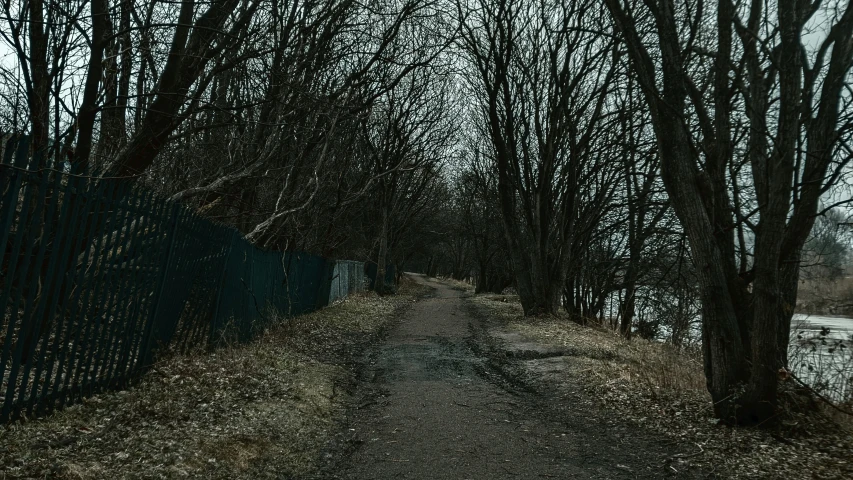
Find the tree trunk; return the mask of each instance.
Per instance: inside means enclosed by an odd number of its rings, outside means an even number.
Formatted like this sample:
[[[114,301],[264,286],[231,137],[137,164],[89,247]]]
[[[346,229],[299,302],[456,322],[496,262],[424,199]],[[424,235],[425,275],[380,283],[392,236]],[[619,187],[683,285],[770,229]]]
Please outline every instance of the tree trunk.
[[[621,306],[622,307],[620,312],[621,322],[619,328],[620,332],[624,338],[629,339],[631,338],[633,323],[635,312],[635,300],[636,286],[635,282],[630,280],[626,282],[625,289],[625,298]]]
[[[42,0],[31,0],[29,4],[30,26],[30,59],[20,58],[20,63],[30,63],[31,89],[28,93],[28,100],[30,112],[31,134],[31,151],[44,154],[40,157],[41,164],[37,167],[43,166],[47,160],[47,151],[49,139],[50,81],[47,59],[48,35],[44,18],[44,6]]]
[[[385,282],[386,268],[388,253],[388,244],[389,216],[386,208],[382,208],[382,222],[379,240],[379,246],[377,260],[377,271],[374,283],[374,291],[381,295],[386,294]]]
[[[750,370],[747,363],[738,319],[723,264],[723,256],[716,243],[710,221],[697,187],[698,175],[689,156],[689,139],[680,122],[672,121],[660,123],[675,123],[669,133],[659,132],[657,136],[664,161],[664,182],[671,197],[675,211],[686,232],[697,272],[702,308],[703,347],[706,377],[717,417],[730,420],[737,418],[737,406],[733,400],[749,377]]]
[[[477,272],[476,282],[475,289],[475,293],[478,294],[483,293],[487,291],[488,283],[488,277],[485,269],[481,265]]]
[[[514,213],[515,209],[514,194],[508,185],[508,179],[499,180],[499,190],[501,194],[501,209],[505,235],[507,243],[510,247],[510,258],[520,301],[525,315],[530,316],[556,313],[560,305],[561,287],[564,283],[565,275],[561,264],[555,260],[549,261],[547,252],[543,251],[538,241],[523,241],[526,236],[522,232]]]

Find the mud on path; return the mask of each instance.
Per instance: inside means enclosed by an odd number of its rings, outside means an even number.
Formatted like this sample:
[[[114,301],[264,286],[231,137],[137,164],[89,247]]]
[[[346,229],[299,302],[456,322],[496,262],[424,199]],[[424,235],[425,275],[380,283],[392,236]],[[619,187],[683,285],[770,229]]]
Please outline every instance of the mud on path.
[[[353,413],[348,428],[356,446],[349,458],[340,463],[331,476],[340,479],[396,479],[659,478],[675,474],[664,460],[672,453],[660,439],[635,428],[605,420],[590,404],[578,398],[549,398],[517,387],[489,365],[489,359],[479,352],[476,336],[479,321],[467,312],[464,293],[424,277],[414,278],[435,288],[433,295],[414,304],[390,332],[385,343],[380,346],[371,369],[376,394]],[[576,402],[569,415],[557,414],[567,409],[550,410],[548,402]],[[686,478],[682,470],[677,477]]]

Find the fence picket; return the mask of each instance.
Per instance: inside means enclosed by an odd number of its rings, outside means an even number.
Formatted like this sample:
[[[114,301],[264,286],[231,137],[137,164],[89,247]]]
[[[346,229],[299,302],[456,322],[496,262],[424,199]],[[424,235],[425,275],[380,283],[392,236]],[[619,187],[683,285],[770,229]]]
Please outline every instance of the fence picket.
[[[73,246],[66,259],[61,265],[63,269],[56,274],[61,276],[65,286],[65,295],[59,295],[57,313],[59,317],[52,350],[54,352],[49,369],[56,367],[51,389],[51,381],[45,382],[40,395],[45,401],[46,411],[52,411],[61,385],[64,380],[63,368],[73,326],[71,314],[74,286],[74,278],[83,278],[73,274],[74,272],[70,265],[76,264],[74,257],[83,247],[86,228],[86,222],[80,220],[76,229],[72,228],[72,233],[76,231],[71,240]],[[73,219],[89,218],[94,202],[88,201],[82,196],[71,196],[75,201],[75,206],[80,210],[74,209],[71,213],[79,213]],[[69,185],[73,188],[77,182],[69,180]]]
[[[60,224],[54,244],[54,254],[46,276],[48,280],[52,282],[52,287],[49,291],[50,306],[45,315],[45,320],[49,321],[54,318],[58,307],[62,305],[60,292],[65,285],[68,276],[60,269],[69,262],[69,257],[74,236],[66,234],[68,230],[73,230],[73,220],[78,209],[83,205],[72,196],[64,195],[59,220]],[[58,340],[63,322],[59,321],[56,325],[56,329],[46,328],[43,346],[43,352],[39,358],[30,396],[33,400],[28,407],[28,417],[33,415],[33,405],[37,406],[36,414],[42,413],[42,397],[51,383],[56,349],[59,347]],[[79,181],[77,177],[67,178],[69,188]],[[53,349],[50,348],[50,336],[52,329],[54,333]],[[42,386],[42,395],[39,395],[39,386]],[[47,362],[47,356],[51,356],[51,362]],[[45,375],[43,380],[41,374]]]
[[[21,377],[17,403],[23,407],[27,401],[27,393],[32,390],[28,384],[34,359],[37,363],[42,355],[36,356],[37,348],[41,338],[42,332],[48,323],[42,316],[48,302],[28,301],[23,319],[29,318],[27,333],[23,338],[22,350],[29,361],[23,363],[24,368]],[[49,178],[45,178],[44,192],[46,197],[47,190],[53,191],[39,234],[41,238],[39,249],[34,264],[34,270],[31,276],[28,290],[31,294],[42,289],[39,288],[40,269],[44,264],[54,221],[53,220],[59,198],[58,189],[61,178],[57,175],[53,175],[54,179],[53,188],[49,188],[48,183]],[[49,260],[48,271],[52,267],[54,259],[52,255]],[[51,282],[49,281],[41,288],[49,288]]]
[[[142,309],[145,299],[142,295],[147,285],[148,270],[143,268],[144,251],[141,247],[146,232],[152,227],[155,221],[154,206],[154,195],[148,192],[140,206],[143,212],[149,213],[138,219],[139,225],[137,230],[138,234],[133,235],[135,245],[129,252],[138,257],[139,265],[132,272],[129,291],[123,298],[132,300],[127,302],[126,311],[128,316],[122,316],[120,322],[127,325],[127,333],[119,357],[112,386],[117,389],[126,386],[128,377],[132,374],[132,363],[135,358],[134,347],[139,336],[138,334]],[[127,262],[131,267],[131,258]],[[131,299],[137,298],[135,302]]]
[[[0,310],[4,312],[8,304],[10,315],[8,322],[8,329],[0,366],[0,380],[8,373],[8,377],[5,377],[7,384],[4,398],[7,399],[0,414],[0,419],[9,418],[12,406],[15,395],[15,388],[23,354],[24,342],[22,338],[27,338],[30,332],[32,322],[27,322],[25,317],[21,317],[15,349],[11,352],[11,343],[9,338],[14,331],[14,326],[18,323],[19,311],[19,304],[24,298],[24,290],[36,242],[31,241],[27,242],[22,262],[22,268],[18,269],[14,268],[20,258],[21,244],[26,233],[32,232],[37,227],[44,203],[47,189],[43,182],[38,182],[43,188],[38,188],[28,183],[21,207],[21,211],[17,228],[14,252],[10,260],[13,266],[7,270],[7,291],[11,293],[11,304],[4,300],[4,305]],[[31,194],[33,190],[39,190],[32,215],[27,215],[31,210]],[[45,180],[49,172],[44,172],[36,178]],[[11,354],[11,365],[6,369],[9,358]],[[16,283],[18,288],[12,289]],[[18,281],[14,281],[17,275]]]
[[[113,237],[112,244],[106,252],[107,256],[100,261],[101,282],[108,287],[103,289],[100,298],[95,305],[99,307],[96,313],[100,328],[95,331],[93,339],[94,345],[87,357],[86,373],[82,387],[86,396],[91,395],[98,384],[103,373],[102,368],[103,350],[109,346],[110,336],[115,325],[110,315],[116,292],[115,281],[118,270],[111,268],[111,264],[118,254],[122,229],[132,216],[128,209],[120,209],[119,205],[126,197],[118,192],[118,199],[107,202],[107,207],[113,206],[114,214],[106,225],[102,234],[109,243],[111,235]]]
[[[117,376],[116,369],[118,369],[125,351],[125,347],[129,342],[128,335],[132,333],[133,323],[133,318],[128,319],[127,315],[131,308],[130,303],[126,299],[130,298],[132,289],[139,276],[139,269],[128,268],[128,272],[124,275],[119,274],[122,279],[116,289],[118,291],[114,319],[116,326],[113,342],[108,354],[106,376],[109,380],[108,387],[114,387],[117,383]],[[130,268],[131,256],[135,254],[142,236],[133,234],[142,228],[144,217],[137,216],[128,223],[126,236],[129,240],[122,253],[122,257],[114,267],[116,270],[120,270],[121,265],[125,264]],[[147,205],[153,200],[153,194],[144,194],[138,198],[139,211],[144,212]]]
[[[97,294],[93,285],[97,276],[94,270],[91,276],[86,276],[91,255],[92,266],[96,263],[100,255],[101,242],[102,238],[97,234],[97,225],[105,221],[108,213],[105,208],[96,209],[93,215],[83,231],[83,243],[85,249],[79,271],[76,293],[72,301],[68,329],[76,329],[76,333],[72,331],[74,338],[70,353],[67,357],[67,365],[60,364],[60,370],[65,365],[67,369],[62,393],[59,397],[59,409],[63,408],[66,402],[76,400],[76,395],[79,385],[79,377],[82,364],[78,356],[84,354],[80,350],[81,341],[88,345],[90,332],[92,325],[91,317],[86,322],[86,313],[89,309],[92,294]],[[105,189],[98,188],[99,192],[109,198],[114,189],[114,184],[108,183]],[[85,248],[90,242],[91,237],[95,242],[92,247]],[[89,202],[95,202],[95,198],[99,197],[89,198]]]
[[[303,253],[262,251],[249,243],[236,230],[210,221],[179,205],[159,198],[152,192],[130,187],[119,180],[94,179],[46,169],[28,171],[41,163],[30,156],[26,137],[9,140],[4,158],[0,160],[0,251],[3,255],[0,276],[0,394],[0,423],[10,422],[25,412],[27,416],[42,415],[108,388],[123,388],[135,382],[165,351],[186,352],[196,348],[215,348],[222,332],[231,324],[240,341],[250,340],[273,320],[267,313],[272,306],[281,315],[296,315],[319,308],[362,288],[353,280],[357,269],[363,279],[364,263],[345,261],[338,262]]]

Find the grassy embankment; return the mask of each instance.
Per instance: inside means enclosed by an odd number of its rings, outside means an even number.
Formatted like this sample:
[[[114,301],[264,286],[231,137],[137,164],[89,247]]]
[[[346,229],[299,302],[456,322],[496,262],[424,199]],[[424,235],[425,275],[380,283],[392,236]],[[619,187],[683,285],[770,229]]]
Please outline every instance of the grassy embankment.
[[[326,309],[282,322],[249,344],[227,346],[210,354],[175,357],[162,360],[131,390],[100,395],[46,418],[11,426],[0,432],[0,478],[57,478],[80,479],[122,478],[303,478],[318,474],[326,450],[332,448],[354,391],[360,355],[407,304],[423,293],[424,288],[404,279],[399,295],[381,298],[373,294],[356,295]]]
[[[556,375],[551,367],[547,377],[540,376],[542,360],[522,360],[513,362],[529,373],[528,380],[535,389],[538,378],[547,378],[547,389],[580,390],[599,404],[609,414],[665,435],[680,443],[696,444],[695,452],[677,459],[717,473],[725,477],[750,478],[853,478],[853,423],[850,418],[822,405],[800,411],[785,411],[781,429],[771,431],[734,428],[718,425],[712,414],[710,397],[706,389],[700,352],[680,350],[666,344],[638,339],[626,341],[608,329],[595,326],[582,326],[564,317],[525,318],[515,296],[478,295],[471,298],[474,307],[488,322],[490,330],[497,336],[515,332],[530,341],[552,346],[565,352]],[[552,368],[554,359],[548,359]]]

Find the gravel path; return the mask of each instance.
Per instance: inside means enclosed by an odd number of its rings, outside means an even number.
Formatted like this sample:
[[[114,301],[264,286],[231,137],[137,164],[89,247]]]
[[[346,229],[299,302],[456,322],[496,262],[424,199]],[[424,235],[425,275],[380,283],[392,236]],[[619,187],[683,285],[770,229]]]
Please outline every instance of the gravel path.
[[[421,277],[414,277],[436,289],[432,297],[417,302],[391,331],[375,360],[375,386],[379,392],[370,406],[357,410],[350,426],[357,447],[333,476],[342,479],[402,479],[661,478],[671,473],[662,460],[667,455],[658,439],[622,425],[615,426],[595,419],[602,417],[586,411],[589,402],[579,402],[577,413],[569,418],[549,412],[541,398],[529,393],[504,388],[491,381],[486,359],[474,353],[469,345],[472,327],[478,324],[464,306],[464,294],[438,282]]]

